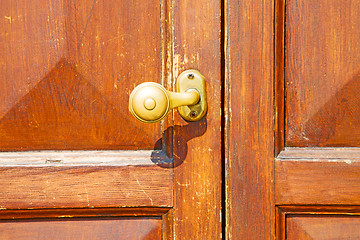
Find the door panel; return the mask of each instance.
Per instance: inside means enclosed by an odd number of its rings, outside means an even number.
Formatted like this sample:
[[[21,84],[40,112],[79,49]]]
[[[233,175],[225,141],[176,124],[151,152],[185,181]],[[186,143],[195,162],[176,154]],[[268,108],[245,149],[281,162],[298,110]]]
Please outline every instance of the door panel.
[[[277,234],[279,239],[355,239],[359,238],[358,225],[358,217],[349,217],[360,213],[358,207],[360,194],[359,147],[360,142],[359,121],[360,110],[359,105],[358,63],[360,60],[359,43],[360,32],[358,28],[360,5],[355,1],[340,2],[336,1],[304,1],[290,0],[279,3],[276,10],[277,22],[276,70],[278,71],[276,82],[277,107],[279,116],[277,133],[279,154],[275,157],[275,203],[280,214],[277,219]]]
[[[285,205],[294,204],[342,204],[347,205],[352,204],[356,205],[360,204],[360,163],[359,158],[360,156],[358,148],[325,149],[317,148],[306,149],[298,148],[287,148],[286,151],[281,152],[278,156],[275,164],[276,168],[275,175],[277,191],[276,192],[276,200],[277,204]]]
[[[146,239],[161,239],[161,223],[160,219],[115,219],[103,219],[99,218],[95,219],[85,219],[60,220],[56,219],[50,220],[4,221],[0,223],[1,239],[8,239],[44,239],[42,240],[51,239],[57,240],[64,239],[135,239],[139,240]]]
[[[138,220],[132,236],[147,239],[142,233],[142,225],[155,221],[153,239],[218,239],[222,234],[221,211],[222,154],[221,149],[221,2],[204,0],[176,1],[113,1],[91,0],[69,1],[26,0],[16,1],[6,0],[0,7],[0,72],[4,79],[0,81],[0,190],[0,219],[6,221],[6,230],[18,229],[17,235],[29,238],[26,225],[34,232],[45,233],[56,224],[67,225],[71,232],[90,223],[103,226],[109,235],[116,224],[115,233],[128,234],[127,227]],[[185,122],[175,111],[160,123],[146,124],[137,121],[128,111],[128,96],[137,84],[148,81],[160,83],[169,90],[173,90],[177,76],[183,71],[190,68],[199,70],[206,77],[208,101],[208,112],[206,117],[199,122]],[[135,217],[130,222],[122,217]],[[106,217],[117,217],[110,220]]]
[[[289,216],[287,219],[287,240],[298,240],[300,239],[305,240],[320,239],[318,240],[343,239],[360,239],[360,217],[344,216],[313,216],[299,215],[297,216]]]
[[[358,130],[360,126],[359,110],[360,102],[359,94],[360,84],[359,64],[360,60],[360,31],[358,27],[360,22],[360,6],[356,0],[340,1],[317,1],[287,0],[285,6],[285,20],[286,24],[285,39],[285,46],[286,52],[285,59],[286,109],[286,145],[295,147],[318,146],[360,147],[360,134]]]
[[[359,227],[360,171],[359,167],[360,125],[359,89],[360,35],[359,27],[360,5],[358,1],[316,1],[288,0],[262,1],[255,0],[245,1],[230,1],[225,1],[225,118],[225,142],[227,210],[227,238],[235,239],[359,239]]]
[[[128,111],[127,104],[129,94],[135,85],[148,81],[160,82],[162,78],[162,62],[165,56],[161,52],[162,41],[160,9],[160,3],[137,1],[126,2],[119,0],[110,2],[89,0],[73,1],[50,1],[44,0],[30,1],[24,0],[19,2],[7,1],[0,8],[1,15],[0,54],[1,61],[0,70],[3,79],[0,83],[0,149],[4,151],[21,150],[47,150],[124,149],[154,149],[154,143],[161,137],[160,124],[144,124],[134,119]]]
[[[171,207],[173,203],[173,172],[171,168],[161,168],[153,162],[155,158],[151,157],[152,151],[138,151],[134,152],[118,151],[107,151],[103,152],[95,151],[64,151],[60,153],[46,151],[36,152],[1,153],[0,157],[2,164],[0,170],[0,188],[3,193],[0,197],[0,203],[3,208],[43,208],[66,207],[113,206],[156,206]]]

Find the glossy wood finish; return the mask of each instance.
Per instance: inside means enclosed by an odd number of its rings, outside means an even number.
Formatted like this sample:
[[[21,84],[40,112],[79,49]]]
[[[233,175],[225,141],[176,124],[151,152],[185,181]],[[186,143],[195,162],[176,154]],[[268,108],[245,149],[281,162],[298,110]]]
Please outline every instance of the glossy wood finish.
[[[78,219],[66,219],[33,220],[11,221],[0,221],[0,235],[1,239],[45,239],[116,239],[136,239],[140,240],[147,239],[161,239],[161,219],[134,219],[104,218],[88,219],[84,218]]]
[[[151,158],[148,151],[132,153],[126,152],[122,154],[116,151],[95,153],[95,152],[61,152],[56,154],[43,152],[31,154],[17,153],[6,153],[0,154],[0,159],[8,161],[0,165],[0,188],[2,192],[0,199],[0,208],[48,208],[71,207],[134,206],[164,206],[171,207],[173,203],[173,172],[171,168],[164,168],[154,164],[155,158]]]
[[[274,75],[274,10],[275,2],[254,0],[248,1],[241,1],[225,0],[225,116],[226,196],[227,239],[273,239],[275,234],[275,210],[273,193],[274,151],[274,101],[273,97],[274,91],[273,81]]]
[[[164,0],[156,2],[150,1],[107,1],[81,0],[76,2],[65,0],[56,2],[41,0],[31,1],[23,0],[17,3],[6,1],[0,8],[0,12],[5,16],[1,21],[0,73],[4,73],[4,80],[0,85],[0,150],[6,152],[0,156],[1,185],[0,214],[21,209],[16,214],[30,218],[51,218],[43,208],[65,212],[73,208],[84,208],[87,212],[79,217],[91,217],[92,209],[128,207],[128,215],[142,218],[149,208],[153,215],[161,216],[161,238],[166,239],[218,239],[222,236],[221,200],[222,172],[221,139],[221,1],[182,1]],[[207,116],[201,122],[187,123],[176,114],[172,114],[161,124],[143,124],[133,118],[128,110],[128,96],[135,85],[148,81],[160,82],[170,91],[179,73],[188,68],[196,69],[206,76],[209,107]],[[41,226],[49,226],[49,222],[41,222]],[[162,151],[137,151],[162,149]],[[24,213],[30,208],[35,210]],[[78,150],[72,152],[62,150]],[[104,217],[99,213],[96,217]]]
[[[68,208],[46,209],[13,209],[9,210],[3,209],[0,212],[0,220],[5,220],[44,219],[67,218],[80,218],[111,217],[150,217],[165,218],[170,208],[162,207],[117,207],[109,208],[111,207],[101,208],[94,208]]]
[[[360,204],[360,171],[359,150],[349,149],[319,149],[315,150],[299,149],[290,149],[281,153],[278,157],[275,166],[275,194],[276,204],[282,205],[287,204],[352,204],[356,205]]]
[[[275,100],[274,104],[275,110],[275,127],[274,125],[275,131],[275,155],[279,154],[280,151],[284,148],[285,142],[285,86],[284,81],[285,67],[284,69],[285,63],[284,59],[285,55],[285,48],[284,50],[285,36],[284,32],[285,26],[285,0],[275,0],[274,26],[274,39],[275,43],[274,56],[274,72],[275,76],[274,87],[274,96]]]
[[[220,239],[222,234],[222,221],[221,216],[222,206],[221,202],[222,174],[221,141],[221,34],[221,1],[211,0],[189,0],[185,1],[171,1],[173,18],[172,19],[175,29],[173,33],[174,41],[172,46],[173,52],[173,71],[174,77],[186,69],[192,68],[198,70],[205,76],[207,83],[208,114],[200,122],[187,123],[180,118],[178,114],[175,114],[174,129],[174,157],[175,173],[174,194],[175,202],[173,215],[174,219],[173,226],[174,236],[179,239]]]
[[[324,240],[337,239],[360,239],[360,217],[348,216],[297,216],[293,217],[288,217],[287,222],[287,240],[310,239]]]
[[[277,217],[278,221],[276,239],[284,240],[287,239],[358,239],[360,234],[359,229],[360,210],[359,206],[336,206],[332,205],[324,206],[301,206],[281,206],[277,208]]]
[[[360,76],[359,71],[360,51],[360,30],[358,26],[360,22],[360,6],[356,0],[337,1],[333,0],[328,1],[288,0],[286,4],[286,17],[285,44],[286,54],[285,58],[286,102],[286,145],[302,147],[313,146],[360,147],[360,120],[359,115],[360,107],[359,88]]]
[[[360,151],[358,147],[360,142],[359,128],[358,65],[360,55],[358,50],[360,32],[356,27],[359,22],[360,6],[357,1],[318,1],[276,0],[275,18],[275,110],[275,152],[277,156],[275,160],[275,202],[277,206],[276,239],[359,239],[359,227],[360,168],[359,161]]]
[[[168,225],[167,221],[169,208],[163,208],[155,207],[133,208],[86,208],[74,209],[75,208],[60,209],[4,210],[0,211],[0,228],[2,229],[0,236],[4,239],[14,239],[14,235],[18,239],[34,239],[35,230],[37,237],[44,236],[50,236],[49,230],[62,230],[58,234],[50,239],[78,239],[85,235],[84,239],[91,239],[90,237],[101,235],[98,239],[113,239],[111,236],[118,240],[120,235],[122,239],[168,239],[170,238],[164,230]],[[9,238],[4,238],[7,232]],[[17,231],[13,232],[8,233],[8,231]]]
[[[92,149],[153,149],[155,143],[160,137],[160,125],[143,124],[133,118],[128,110],[127,103],[129,94],[135,85],[147,81],[161,82],[164,56],[161,52],[163,42],[161,30],[160,3],[137,1],[128,2],[119,0],[107,2],[90,0],[73,1],[23,0],[19,2],[3,1],[0,8],[0,71],[2,78],[0,85],[0,149],[4,151],[14,150],[73,149],[79,150]]]

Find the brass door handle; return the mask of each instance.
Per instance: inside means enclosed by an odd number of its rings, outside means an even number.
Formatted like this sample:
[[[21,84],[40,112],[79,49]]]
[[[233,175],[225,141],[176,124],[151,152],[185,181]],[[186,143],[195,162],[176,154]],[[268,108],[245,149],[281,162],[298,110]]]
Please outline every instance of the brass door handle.
[[[152,123],[160,121],[168,114],[170,110],[177,107],[180,114],[186,121],[197,121],[203,118],[207,110],[206,93],[205,80],[204,76],[197,70],[187,70],[180,74],[176,82],[176,88],[177,92],[172,92],[167,90],[160,84],[152,82],[146,82],[139,85],[134,89],[130,95],[129,104],[129,111],[139,120],[148,123]]]

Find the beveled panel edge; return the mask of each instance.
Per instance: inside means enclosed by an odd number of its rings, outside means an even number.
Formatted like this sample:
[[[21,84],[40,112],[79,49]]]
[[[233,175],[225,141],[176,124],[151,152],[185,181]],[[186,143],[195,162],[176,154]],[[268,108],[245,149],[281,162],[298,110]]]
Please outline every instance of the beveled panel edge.
[[[327,214],[332,215],[359,215],[360,217],[360,206],[358,205],[278,205],[277,207],[282,213],[287,214],[296,215],[319,214],[323,215]]]
[[[28,219],[69,218],[78,218],[113,217],[163,217],[172,208],[166,207],[120,207],[118,208],[112,207],[108,208],[64,208],[46,209],[42,208],[26,209],[14,209],[0,210],[0,220],[13,220]]]
[[[360,163],[359,159],[317,159],[319,158],[309,159],[293,158],[291,159],[284,159],[275,161],[275,204],[280,205],[360,205],[360,170]]]
[[[141,150],[137,151],[123,150],[118,151],[116,150],[107,150],[105,151],[37,151],[15,152],[0,152],[0,167],[38,167],[61,166],[68,166],[66,167],[75,166],[148,166],[161,163],[162,164],[172,164],[172,159],[170,158],[160,150]]]
[[[360,148],[352,148],[348,147],[342,148],[343,147],[335,148],[317,147],[313,148],[301,147],[287,147],[279,153],[276,158],[277,161],[340,161],[344,161],[348,162],[349,160],[354,161],[360,161]]]
[[[284,149],[285,143],[285,82],[285,17],[285,0],[275,0],[274,31],[274,96],[274,109],[275,113],[274,118],[275,132],[274,130],[275,146],[275,155],[279,154],[280,151]]]
[[[286,240],[286,218],[290,215],[332,215],[353,216],[360,216],[360,206],[332,205],[324,205],[320,206],[314,205],[277,205],[276,208],[276,239],[281,240]]]

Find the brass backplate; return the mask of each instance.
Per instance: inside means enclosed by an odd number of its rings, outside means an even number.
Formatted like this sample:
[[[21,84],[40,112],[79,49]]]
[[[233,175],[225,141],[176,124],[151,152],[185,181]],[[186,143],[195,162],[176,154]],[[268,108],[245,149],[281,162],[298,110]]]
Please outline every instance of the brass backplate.
[[[182,106],[178,107],[178,111],[182,118],[187,121],[198,121],[202,119],[205,115],[207,111],[207,106],[206,85],[205,78],[199,71],[195,70],[186,70],[179,75],[177,79],[176,84],[177,92],[181,93],[189,91],[197,91],[200,95],[200,99],[197,104],[189,106]]]

